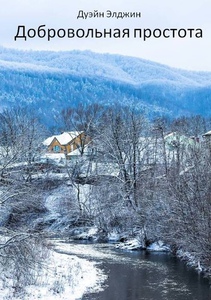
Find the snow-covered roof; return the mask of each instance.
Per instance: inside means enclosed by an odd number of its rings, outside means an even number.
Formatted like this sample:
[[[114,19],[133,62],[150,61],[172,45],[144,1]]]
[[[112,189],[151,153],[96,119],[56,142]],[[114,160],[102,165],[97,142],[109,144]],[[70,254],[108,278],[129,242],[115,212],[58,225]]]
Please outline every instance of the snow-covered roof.
[[[45,146],[49,146],[55,138],[56,138],[61,145],[66,145],[71,142],[71,141],[82,133],[82,131],[72,131],[68,132],[63,132],[63,133],[59,135],[55,135],[50,137],[46,139],[43,143]]]
[[[211,130],[209,131],[202,135],[205,136],[210,136],[211,134]]]
[[[80,148],[78,148],[74,150],[67,154],[67,156],[81,156],[82,149]],[[91,154],[91,151],[90,147],[87,146],[90,144],[86,144],[88,145],[85,145],[83,151],[83,155],[87,155]]]
[[[173,150],[176,148],[180,145],[186,146],[193,145],[194,143],[193,139],[184,135],[180,134],[177,132],[171,132],[173,133],[168,134],[164,137],[166,144],[171,152]]]
[[[187,138],[187,137],[177,132],[172,132],[164,136],[164,139],[171,139],[169,140],[176,139],[180,139]]]
[[[172,132],[168,134],[164,137],[164,139],[169,141],[176,140],[180,141],[181,142],[191,142],[189,141],[193,140],[188,137],[182,134],[180,134],[177,132]]]
[[[71,153],[66,154],[69,156],[81,156],[81,149],[77,149],[79,148],[75,149],[76,150],[69,152]],[[84,150],[83,154],[88,154],[86,153],[85,152],[85,151]]]
[[[48,146],[50,145],[53,140],[55,136],[52,136],[48,138],[43,141],[43,145]]]

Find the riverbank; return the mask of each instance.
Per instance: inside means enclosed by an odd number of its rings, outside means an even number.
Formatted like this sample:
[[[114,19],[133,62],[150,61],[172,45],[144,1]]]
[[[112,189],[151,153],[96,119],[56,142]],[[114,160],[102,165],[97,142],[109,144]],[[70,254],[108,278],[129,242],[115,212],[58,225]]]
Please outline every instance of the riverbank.
[[[95,242],[80,240],[75,241],[71,240],[61,243],[56,244],[56,251],[64,252],[96,262],[99,267],[103,269],[108,276],[104,284],[105,288],[101,292],[85,294],[82,298],[84,300],[115,300],[119,299],[124,300],[135,300],[139,299],[152,300],[191,300],[195,299],[200,300],[205,300],[210,299],[210,291],[208,281],[198,274],[192,269],[188,267],[179,259],[167,252],[122,250],[115,247],[115,243]]]
[[[211,279],[211,268],[208,267],[201,264],[199,260],[191,253],[179,247],[175,252],[175,249],[161,240],[155,241],[151,241],[146,244],[144,239],[144,235],[142,231],[136,231],[133,237],[127,232],[118,233],[114,231],[111,232],[106,235],[101,232],[100,233],[96,227],[82,227],[72,231],[72,238],[76,240],[102,241],[115,243],[115,248],[128,251],[138,251],[145,250],[151,252],[168,252],[174,255],[199,273],[208,278]]]
[[[41,300],[64,299],[72,300],[81,299],[84,294],[98,292],[102,289],[102,285],[106,277],[100,268],[98,268],[94,262],[84,259],[79,258],[74,255],[69,255],[65,254],[64,244],[63,247],[64,253],[61,253],[50,250],[48,258],[37,277],[35,284],[27,286],[20,290],[17,290],[14,286],[13,278],[11,273],[11,277],[0,276],[0,299],[5,300],[13,299],[14,300]]]

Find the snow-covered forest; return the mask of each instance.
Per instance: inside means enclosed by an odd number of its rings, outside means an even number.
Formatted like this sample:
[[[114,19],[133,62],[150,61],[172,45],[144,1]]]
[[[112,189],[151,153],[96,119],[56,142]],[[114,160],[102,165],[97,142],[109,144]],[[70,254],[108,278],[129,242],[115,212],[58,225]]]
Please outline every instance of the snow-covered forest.
[[[10,107],[19,104],[26,105],[39,110],[40,114],[47,125],[53,125],[59,111],[63,108],[75,105],[80,102],[108,104],[113,105],[117,103],[138,106],[148,112],[149,116],[162,115],[166,115],[172,117],[184,115],[199,114],[206,116],[210,115],[210,105],[211,74],[208,72],[197,72],[181,70],[138,58],[115,55],[93,53],[89,51],[55,52],[41,51],[19,51],[0,47],[0,107]]]
[[[53,133],[64,131],[79,131],[90,137],[90,143],[80,145],[77,154],[70,158],[63,155],[48,153],[43,141],[52,134],[40,121],[35,110],[19,107],[4,110],[0,114],[0,233],[0,257],[1,279],[6,278],[12,281],[13,296],[24,291],[27,286],[34,284],[49,257],[53,247],[49,241],[49,237],[55,234],[106,241],[115,237],[116,241],[124,244],[135,238],[139,241],[137,249],[145,249],[155,242],[162,241],[174,253],[180,255],[187,253],[187,257],[192,258],[193,265],[203,270],[206,274],[210,274],[211,252],[211,219],[210,215],[211,207],[211,137],[202,135],[211,130],[211,120],[202,116],[180,117],[173,119],[161,117],[149,120],[145,114],[135,107],[81,104],[61,110]],[[51,286],[51,292],[57,288]],[[5,281],[3,286],[8,287]]]

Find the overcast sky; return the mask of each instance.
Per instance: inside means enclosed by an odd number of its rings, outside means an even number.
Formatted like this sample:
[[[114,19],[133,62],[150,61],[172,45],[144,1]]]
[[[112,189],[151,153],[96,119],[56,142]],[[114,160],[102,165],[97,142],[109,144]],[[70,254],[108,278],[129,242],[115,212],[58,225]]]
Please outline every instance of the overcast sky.
[[[72,50],[77,49],[84,50],[88,49],[97,52],[114,53],[139,57],[176,67],[185,69],[211,71],[211,0],[102,0],[37,0],[0,0],[0,45],[7,47],[23,49],[46,50]],[[149,39],[145,42],[141,39],[128,38],[114,39],[65,39],[52,39],[49,43],[45,38],[41,39],[36,38],[25,41],[21,39],[14,40],[17,30],[18,25],[24,25],[28,28],[36,28],[41,24],[46,24],[46,28],[53,28],[57,29],[62,28],[100,28],[131,28],[131,33],[133,28],[179,28],[202,28],[204,35],[202,39],[191,38],[175,39],[171,38]],[[76,18],[80,9],[86,12],[97,10],[103,12],[108,10],[122,12],[142,12],[142,18],[121,19],[95,18],[85,20]]]

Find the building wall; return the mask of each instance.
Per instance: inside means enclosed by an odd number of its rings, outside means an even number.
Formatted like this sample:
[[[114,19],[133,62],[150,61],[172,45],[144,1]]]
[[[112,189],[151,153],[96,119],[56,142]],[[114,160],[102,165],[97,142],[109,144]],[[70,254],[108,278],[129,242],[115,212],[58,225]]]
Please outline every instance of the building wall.
[[[89,136],[85,136],[84,132],[83,134],[82,132],[79,136],[72,140],[72,141],[68,146],[67,151],[68,149],[68,153],[69,153],[77,149],[77,148],[85,145],[91,141],[91,138]]]
[[[87,136],[86,137],[84,133],[81,133],[81,134],[72,140],[69,144],[65,145],[61,145],[57,139],[55,137],[49,146],[48,148],[48,152],[55,153],[69,153],[77,149],[78,147],[83,146],[90,142],[91,140],[91,138]]]
[[[51,143],[48,148],[48,152],[57,153],[64,153],[66,148],[66,147],[60,144],[57,139],[54,139]]]

